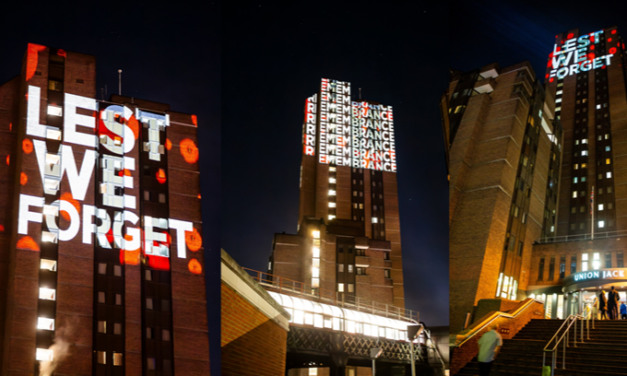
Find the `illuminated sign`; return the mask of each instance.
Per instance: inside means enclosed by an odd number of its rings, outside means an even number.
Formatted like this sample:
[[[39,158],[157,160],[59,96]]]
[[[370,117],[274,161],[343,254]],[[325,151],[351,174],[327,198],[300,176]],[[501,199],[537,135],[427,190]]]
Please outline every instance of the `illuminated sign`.
[[[315,155],[316,141],[319,155],[318,159],[319,163],[382,171],[397,172],[392,106],[387,106],[363,101],[353,102],[350,98],[351,94],[350,83],[334,80],[322,79],[321,83],[320,96],[315,95],[307,99],[305,107],[305,122],[303,126],[303,154],[311,156]]]
[[[621,269],[605,269],[588,271],[575,273],[569,276],[565,280],[565,285],[568,282],[580,282],[596,280],[606,280],[625,279],[625,276],[627,269],[619,268]]]
[[[562,79],[567,76],[582,72],[605,67],[611,65],[611,58],[616,52],[616,48],[609,48],[607,55],[596,56],[594,52],[596,45],[600,43],[605,31],[599,31],[577,37],[572,37],[572,33],[567,36],[570,38],[562,42],[560,46],[556,43],[553,52],[549,55],[550,60],[548,65],[550,69],[548,76],[552,82],[555,77]],[[608,38],[609,43],[612,38]]]
[[[339,81],[326,79],[322,79],[320,94],[319,149],[319,163],[332,164],[340,166],[351,166],[351,98],[350,83]]]
[[[352,166],[355,168],[362,168],[383,171],[389,171],[396,172],[396,157],[394,137],[393,117],[392,106],[374,105],[367,102],[353,102],[352,107],[352,111],[353,161]]]
[[[305,107],[305,121],[303,127],[303,151],[305,155],[309,155],[311,156],[315,155],[316,127],[317,99],[317,93],[311,97],[307,99]]]
[[[133,111],[125,106],[113,105],[98,112],[98,105],[95,99],[65,93],[63,130],[40,123],[40,111],[41,91],[39,87],[29,86],[26,125],[26,135],[33,137],[32,142],[26,137],[24,144],[29,153],[34,150],[44,191],[41,196],[19,194],[18,233],[25,236],[17,243],[27,249],[39,250],[38,246],[29,235],[29,223],[46,223],[41,238],[43,242],[71,241],[81,233],[82,244],[91,244],[93,233],[98,245],[104,248],[136,252],[137,257],[142,246],[142,231],[144,254],[169,258],[170,236],[168,230],[176,230],[178,258],[186,258],[186,245],[191,233],[200,239],[191,222],[174,219],[144,217],[142,221],[132,210],[138,209],[137,196],[124,194],[124,188],[133,189],[132,171],[136,170],[136,159],[124,155],[134,149],[139,133],[139,123],[148,129],[148,141],[144,143],[141,151],[148,153],[151,160],[160,160],[160,155],[165,153],[164,141],[160,139],[159,131],[169,125],[169,116],[137,110]],[[102,200],[102,208],[82,203],[85,199],[89,185],[96,167],[100,169],[101,177],[97,191]],[[46,205],[43,193],[54,195],[59,191],[64,174],[69,182],[70,192],[64,193],[58,200]],[[44,139],[62,140],[63,141],[57,154],[48,151]],[[62,229],[57,225],[60,214],[70,223],[66,229]],[[99,144],[103,149],[99,157],[96,149]],[[73,144],[81,146],[75,154]],[[79,157],[82,161],[80,169],[76,165]]]

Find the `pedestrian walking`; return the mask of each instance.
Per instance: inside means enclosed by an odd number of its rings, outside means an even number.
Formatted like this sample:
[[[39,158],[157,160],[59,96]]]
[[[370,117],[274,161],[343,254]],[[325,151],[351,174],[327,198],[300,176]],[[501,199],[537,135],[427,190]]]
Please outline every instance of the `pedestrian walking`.
[[[627,319],[627,306],[624,301],[623,303],[622,301],[620,308],[621,319]]]
[[[498,324],[492,324],[489,331],[484,334],[478,341],[479,351],[477,358],[480,366],[480,376],[488,376],[495,358],[503,344],[501,335],[497,332],[499,328]]]
[[[618,291],[616,291],[614,286],[611,286],[611,289],[608,295],[608,299],[607,306],[610,320],[615,320],[619,318],[618,313],[619,300],[620,300],[619,296]]]

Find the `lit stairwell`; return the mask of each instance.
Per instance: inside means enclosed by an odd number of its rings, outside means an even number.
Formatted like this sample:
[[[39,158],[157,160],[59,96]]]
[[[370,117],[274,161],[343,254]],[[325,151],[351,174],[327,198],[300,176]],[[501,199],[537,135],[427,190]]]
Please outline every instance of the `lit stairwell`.
[[[576,348],[573,344],[573,334],[571,330],[569,346],[566,350],[566,369],[562,369],[563,345],[558,346],[557,360],[555,374],[560,376],[627,375],[627,320],[613,320],[595,321],[595,329],[590,328],[590,340],[587,339],[587,331],[584,337],[584,343],[578,343]],[[564,321],[560,320],[551,320],[533,319],[511,339],[505,340],[492,368],[491,375],[542,375],[543,349]],[[479,375],[479,364],[475,358],[455,375]],[[551,353],[547,353],[546,365],[551,365]],[[577,334],[580,341],[580,325]]]

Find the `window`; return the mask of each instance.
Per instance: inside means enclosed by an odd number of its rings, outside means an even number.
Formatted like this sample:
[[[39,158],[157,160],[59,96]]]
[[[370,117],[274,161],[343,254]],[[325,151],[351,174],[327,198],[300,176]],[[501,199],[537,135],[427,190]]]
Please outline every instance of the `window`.
[[[154,370],[156,369],[156,365],[155,358],[147,358],[147,369],[150,370]]]
[[[170,341],[170,331],[166,329],[163,329],[162,332],[162,340],[165,341]]]
[[[588,271],[588,255],[589,254],[586,253],[582,254],[582,271]]]
[[[118,305],[122,305],[122,298],[121,294],[116,294],[115,297],[115,304]]]
[[[329,190],[328,193],[329,196],[334,196],[336,195],[336,191],[334,190]]]
[[[576,273],[577,269],[577,257],[576,255],[572,255],[571,257],[571,261],[570,274]]]
[[[390,270],[388,269],[384,269],[384,277],[387,278],[391,278]]]
[[[344,292],[344,284],[342,283],[338,283],[338,292]]]
[[[97,363],[100,364],[106,364],[106,352],[104,351],[97,351]]]
[[[61,106],[48,105],[47,112],[48,115],[57,116],[63,116],[63,110]]]
[[[607,193],[612,193],[613,188],[612,187],[608,187],[607,189]]]
[[[606,165],[612,164],[611,163],[611,159],[610,158],[606,158]]]
[[[98,303],[106,303],[105,294],[105,292],[101,291],[99,291],[98,294]]]
[[[616,255],[617,261],[617,268],[623,268],[624,266],[624,262],[623,253],[624,252],[620,251],[618,252],[617,253],[617,257]]]
[[[336,207],[336,203],[334,202],[329,202],[328,205],[329,207],[334,208]]]
[[[37,329],[54,331],[55,324],[55,320],[50,318],[38,317]]]
[[[154,328],[146,328],[146,338],[149,339],[153,339],[154,337]]]
[[[607,252],[606,254],[605,252],[605,268],[611,268],[612,266],[611,253]]]
[[[120,323],[114,323],[114,334],[117,335],[122,335],[122,324]]]
[[[354,284],[349,283],[348,285],[347,283],[348,291],[349,293],[353,293],[354,291]]]
[[[145,270],[145,280],[148,281],[152,281],[152,271],[150,270]]]
[[[549,266],[549,270],[548,281],[552,281],[554,278],[555,260],[555,256],[552,256],[550,260]]]
[[[144,201],[150,201],[150,192],[146,190],[144,190]]]
[[[113,365],[116,366],[122,366],[123,364],[122,360],[123,358],[123,354],[121,353],[115,353],[114,351],[113,356]]]
[[[353,273],[353,266],[352,264],[348,264],[348,273]]]
[[[559,277],[561,279],[563,279],[565,276],[566,264],[566,256],[561,256],[560,258]]]
[[[56,300],[56,290],[43,287],[39,289],[39,299],[46,300]]]
[[[598,228],[604,228],[605,226],[605,221],[601,220],[602,221],[598,221]]]
[[[542,281],[543,279],[543,275],[544,263],[545,259],[543,258],[541,258],[539,263],[538,280],[538,281]]]
[[[105,275],[106,273],[106,263],[99,263],[98,266],[98,273],[101,274]]]
[[[361,267],[357,267],[356,270],[356,274],[359,275],[366,275],[366,268]]]
[[[612,178],[612,173],[611,172],[607,172],[606,175],[607,178]]]
[[[344,272],[344,264],[340,263],[338,265],[338,272]]]
[[[603,204],[599,204],[598,207],[598,211],[603,211],[604,206]]]
[[[159,193],[159,203],[166,203],[166,195],[163,193]]]
[[[98,321],[98,333],[106,333],[106,321]]]
[[[53,260],[40,259],[40,269],[45,270],[50,270],[48,271],[56,272],[57,270],[57,261]]]
[[[593,260],[592,265],[594,270],[596,270],[600,269],[601,266],[600,255],[598,252],[594,252],[596,253],[593,253]]]
[[[152,310],[153,308],[153,299],[151,298],[146,298],[146,309]]]
[[[120,265],[114,265],[114,275],[120,277],[122,276],[122,270]]]
[[[573,191],[572,193],[572,197],[574,198],[578,198],[577,197],[578,192],[577,191]]]
[[[576,184],[578,183],[578,177],[574,177],[573,179],[573,183]]]

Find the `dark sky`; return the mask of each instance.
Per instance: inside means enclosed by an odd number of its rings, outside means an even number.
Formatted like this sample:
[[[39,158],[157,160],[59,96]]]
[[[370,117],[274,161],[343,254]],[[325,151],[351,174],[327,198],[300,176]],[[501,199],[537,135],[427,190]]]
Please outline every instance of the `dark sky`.
[[[530,61],[537,75],[542,78],[543,84],[548,54],[552,52],[556,34],[577,28],[583,33],[589,33],[616,25],[624,39],[627,35],[627,20],[624,16],[627,11],[627,1],[612,1],[599,3],[589,2],[540,1],[534,0],[521,2],[486,0],[467,1],[459,0],[450,0],[451,30],[450,68],[467,71],[495,62],[504,67],[523,61]]]
[[[361,86],[363,98],[394,106],[402,244],[404,268],[406,307],[419,311],[427,325],[448,325],[448,189],[439,100],[448,83],[448,10],[444,1],[336,2],[332,3],[295,1],[288,6],[280,6],[263,1],[250,6],[223,7],[222,186],[222,246],[242,266],[266,272],[274,232],[297,233],[302,122],[305,99],[318,91],[321,77],[351,82],[354,97]]]
[[[122,94],[169,104],[173,110],[198,115],[204,242],[209,302],[210,337],[212,357],[219,355],[219,246],[220,134],[220,51],[220,8],[217,2],[203,2],[201,7],[173,7],[171,3],[163,4],[153,1],[107,2],[97,6],[89,2],[17,2],[3,4],[0,26],[0,50],[2,54],[0,61],[0,84],[19,74],[23,56],[29,42],[97,56],[98,89],[107,85],[109,94],[117,91],[117,69],[123,69],[123,83]],[[211,374],[218,375],[218,367]],[[220,365],[216,361],[212,368]]]

